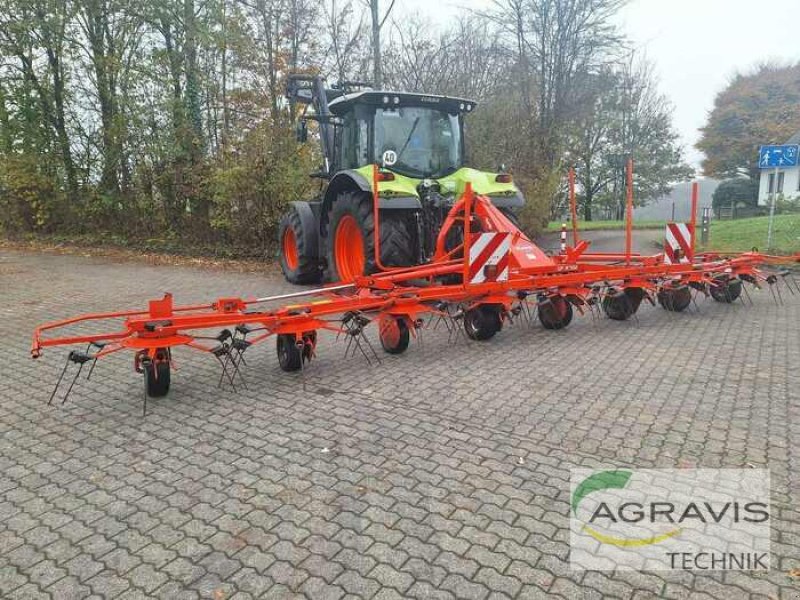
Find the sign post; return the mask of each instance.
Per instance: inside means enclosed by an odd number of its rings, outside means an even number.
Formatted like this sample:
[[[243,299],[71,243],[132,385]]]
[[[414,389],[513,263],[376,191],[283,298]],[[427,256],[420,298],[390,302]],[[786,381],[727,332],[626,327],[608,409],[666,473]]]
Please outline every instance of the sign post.
[[[771,250],[774,216],[778,193],[779,171],[780,167],[795,167],[798,163],[798,151],[799,147],[796,145],[773,145],[761,146],[759,150],[759,168],[763,169],[774,168],[774,175],[772,192],[770,195],[770,209],[767,239],[767,251]]]

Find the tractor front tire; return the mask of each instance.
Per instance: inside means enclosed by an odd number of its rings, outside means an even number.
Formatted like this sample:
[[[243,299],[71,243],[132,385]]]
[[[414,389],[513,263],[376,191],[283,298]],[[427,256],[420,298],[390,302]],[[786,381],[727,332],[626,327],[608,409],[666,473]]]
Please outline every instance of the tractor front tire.
[[[372,197],[369,193],[348,191],[338,195],[329,213],[326,242],[327,253],[326,278],[330,282],[343,281],[351,281],[360,276],[372,274],[380,270],[375,260],[375,228]],[[381,263],[387,267],[416,265],[416,246],[409,215],[404,210],[382,210],[380,214],[380,239]]]
[[[281,269],[287,281],[294,284],[310,284],[319,283],[322,279],[322,274],[317,256],[317,252],[314,242],[318,239],[316,229],[317,223],[309,209],[307,214],[303,214],[298,207],[293,204],[289,208],[279,224],[279,244],[280,250],[279,261]]]

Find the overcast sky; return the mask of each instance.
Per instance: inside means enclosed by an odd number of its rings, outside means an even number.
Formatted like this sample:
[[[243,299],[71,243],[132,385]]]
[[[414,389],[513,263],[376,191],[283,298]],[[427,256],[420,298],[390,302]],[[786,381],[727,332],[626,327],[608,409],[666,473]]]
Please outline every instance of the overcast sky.
[[[656,66],[662,92],[667,95],[675,107],[674,124],[681,136],[688,160],[697,167],[703,155],[693,147],[699,136],[698,128],[704,124],[716,94],[724,88],[732,75],[738,71],[747,71],[760,62],[767,60],[788,62],[800,60],[800,0],[785,0],[781,2],[768,2],[752,0],[631,0],[620,16],[620,26],[636,47],[643,49]],[[465,9],[479,10],[492,5],[492,0],[397,0],[398,12],[418,12],[436,21],[446,21]]]

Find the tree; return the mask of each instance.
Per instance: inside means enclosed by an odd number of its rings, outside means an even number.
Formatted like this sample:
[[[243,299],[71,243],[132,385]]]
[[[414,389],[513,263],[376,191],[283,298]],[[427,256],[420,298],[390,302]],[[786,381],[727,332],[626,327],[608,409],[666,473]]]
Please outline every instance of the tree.
[[[736,75],[725,89],[717,95],[707,123],[701,130],[701,137],[696,147],[705,153],[706,157],[702,164],[705,175],[727,177],[734,176],[743,169],[753,178],[758,177],[758,146],[765,144],[781,144],[800,129],[800,112],[797,108],[800,103],[800,63],[789,66],[781,66],[769,63],[759,66],[754,72]]]
[[[380,15],[379,0],[364,0],[369,8],[371,19],[371,38],[373,58],[373,85],[378,89],[383,87],[381,44],[381,32],[395,4],[395,0],[390,0],[390,4],[383,16]]]
[[[714,191],[712,197],[712,206],[717,213],[722,207],[741,206],[757,206],[758,196],[758,181],[743,177],[738,177],[722,181]]]
[[[664,96],[659,93],[651,64],[645,60],[636,58],[632,53],[628,60],[599,74],[587,77],[581,96],[585,98],[584,107],[576,121],[570,144],[570,162],[577,166],[577,178],[580,190],[579,200],[585,220],[593,220],[592,207],[598,198],[608,205],[616,204],[620,215],[624,204],[624,167],[627,157],[633,157],[635,164],[635,199],[640,203],[667,193],[671,184],[687,178],[694,172],[684,161],[671,120],[672,107]]]

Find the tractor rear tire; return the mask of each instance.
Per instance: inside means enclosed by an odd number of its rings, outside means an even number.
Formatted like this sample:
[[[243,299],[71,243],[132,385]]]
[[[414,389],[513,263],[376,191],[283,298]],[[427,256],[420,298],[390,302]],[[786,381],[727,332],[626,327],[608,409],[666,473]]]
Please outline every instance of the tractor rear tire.
[[[544,328],[551,330],[557,330],[565,328],[571,323],[573,316],[573,311],[571,303],[563,296],[557,295],[538,303],[538,317]]]
[[[384,351],[390,354],[401,354],[407,350],[410,342],[410,332],[405,318],[401,317],[387,316],[380,320],[379,331],[379,338]]]
[[[316,229],[317,224],[312,214],[302,214],[296,205],[290,205],[289,209],[280,222],[278,239],[280,248],[279,263],[286,280],[294,284],[309,284],[318,283],[323,279],[314,242],[318,239]]]
[[[482,305],[467,311],[464,317],[464,326],[467,336],[471,339],[479,341],[489,340],[502,329],[502,320],[498,307],[489,305]]]
[[[374,236],[375,228],[372,195],[362,192],[347,191],[339,194],[329,213],[326,241],[327,261],[325,274],[328,281],[351,281],[359,276],[372,274],[380,270],[375,261],[375,243]],[[380,237],[381,263],[387,267],[416,265],[417,250],[410,216],[406,210],[382,210],[380,214]]]
[[[712,297],[715,301],[723,303],[732,303],[739,298],[742,292],[743,281],[737,278],[733,279],[715,278],[721,284],[717,285],[710,285],[709,290]]]
[[[682,287],[661,289],[657,295],[658,303],[665,309],[672,312],[681,312],[687,308],[692,302],[691,288],[687,286]]]
[[[166,396],[169,390],[171,381],[171,375],[168,349],[158,349],[156,352],[156,357],[142,365],[144,371],[145,381],[145,389],[148,397],[162,397]]]

